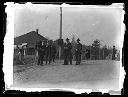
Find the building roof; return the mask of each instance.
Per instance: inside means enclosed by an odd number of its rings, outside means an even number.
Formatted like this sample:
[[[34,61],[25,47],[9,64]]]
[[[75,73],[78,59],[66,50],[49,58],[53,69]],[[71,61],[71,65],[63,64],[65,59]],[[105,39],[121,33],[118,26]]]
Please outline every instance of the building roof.
[[[42,40],[41,41],[45,40],[49,40],[47,39],[41,35],[39,34],[37,33],[39,32],[33,31],[32,31],[28,33],[17,37],[15,38],[14,39],[14,45],[21,45],[23,43],[27,43],[29,47],[35,47],[35,46],[37,42],[38,41]]]

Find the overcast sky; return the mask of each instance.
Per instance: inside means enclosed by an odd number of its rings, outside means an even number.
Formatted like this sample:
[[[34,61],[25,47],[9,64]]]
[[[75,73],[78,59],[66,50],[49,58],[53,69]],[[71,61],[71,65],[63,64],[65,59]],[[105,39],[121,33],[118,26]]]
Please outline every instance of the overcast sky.
[[[105,44],[110,46],[115,45],[118,47],[119,47],[119,42],[118,40],[120,36],[121,30],[121,12],[122,10],[118,8],[119,9],[111,8],[96,8],[72,7],[63,7],[62,10],[62,33],[62,38],[64,39],[68,37],[71,41],[73,35],[75,35],[75,39],[80,38],[82,44],[88,45],[92,44],[95,39],[97,39],[102,40],[102,44]],[[60,24],[60,11],[59,7],[36,7],[32,6],[34,7],[17,7],[15,10],[15,37],[25,34],[31,31],[35,31],[38,27],[39,31],[39,34],[43,35],[45,37],[49,37],[49,38],[54,40],[58,38],[59,38]]]

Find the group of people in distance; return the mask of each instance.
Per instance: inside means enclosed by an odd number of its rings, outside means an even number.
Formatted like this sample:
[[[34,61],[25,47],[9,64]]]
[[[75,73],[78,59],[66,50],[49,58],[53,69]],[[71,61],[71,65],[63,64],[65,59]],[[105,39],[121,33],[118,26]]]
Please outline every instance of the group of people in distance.
[[[53,42],[51,39],[50,41],[46,42],[48,41],[43,41],[43,43],[42,45],[42,41],[39,41],[36,46],[36,49],[38,53],[38,60],[37,64],[40,65],[42,65],[45,57],[46,65],[47,63],[51,64],[50,63],[55,61],[56,53],[56,48],[53,44]],[[72,61],[73,57],[72,53],[71,49],[72,51],[72,45],[69,40],[70,39],[66,38],[66,43],[65,41],[63,48],[64,46],[64,64],[62,65],[68,65],[70,61],[71,66],[72,65]],[[80,44],[80,40],[78,37],[77,41],[77,45],[75,49],[75,55],[76,61],[76,65],[79,65],[81,62],[82,46],[81,42]]]
[[[39,41],[36,46],[36,49],[38,53],[38,63],[36,64],[41,65],[42,65],[44,60],[44,58],[45,56],[46,64],[48,63],[51,64],[49,63],[54,62],[56,54],[56,48],[53,44],[53,42],[51,39],[50,42],[49,40],[47,44],[47,41],[43,41],[43,45],[42,46],[42,41]]]
[[[73,60],[72,51],[71,53],[72,46],[68,38],[66,39],[66,43],[64,43],[64,64],[62,65],[68,65],[69,61],[71,66],[72,64],[72,58]],[[80,40],[78,37],[77,41],[77,45],[75,49],[75,55],[76,61],[76,65],[79,65],[81,62],[82,46],[81,42],[80,44]]]

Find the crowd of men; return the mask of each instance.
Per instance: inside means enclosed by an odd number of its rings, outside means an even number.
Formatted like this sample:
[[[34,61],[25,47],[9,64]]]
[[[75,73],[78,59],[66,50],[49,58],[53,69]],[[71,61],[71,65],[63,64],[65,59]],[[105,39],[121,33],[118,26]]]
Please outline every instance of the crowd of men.
[[[43,45],[42,46],[42,41],[39,41],[36,46],[36,49],[38,53],[38,63],[36,64],[40,65],[44,64],[44,57],[47,65],[47,63],[51,64],[49,63],[54,62],[56,54],[56,49],[54,45],[53,46],[53,42],[51,39],[50,41],[46,42],[48,41],[43,41]]]
[[[72,46],[68,38],[66,39],[66,43],[64,43],[64,64],[62,65],[68,65],[69,61],[71,66],[72,65],[72,61],[73,57],[72,52],[71,53]],[[76,65],[79,65],[81,62],[82,46],[81,42],[80,44],[80,40],[78,37],[77,41],[77,45],[75,49],[75,55],[76,61]]]
[[[51,64],[49,63],[54,62],[56,55],[57,51],[56,53],[56,48],[53,44],[53,41],[50,41],[46,42],[48,41],[43,41],[43,43],[42,45],[42,41],[39,41],[36,46],[36,49],[38,53],[38,65],[40,65],[44,64],[44,59],[46,64],[48,63]],[[72,49],[72,45],[67,37],[65,44],[64,42],[64,64],[62,65],[68,65],[70,63],[72,66],[72,62],[73,56],[71,51]],[[79,65],[81,62],[82,46],[81,42],[80,44],[80,40],[78,37],[77,41],[77,45],[75,49],[75,55],[76,61],[76,65]]]

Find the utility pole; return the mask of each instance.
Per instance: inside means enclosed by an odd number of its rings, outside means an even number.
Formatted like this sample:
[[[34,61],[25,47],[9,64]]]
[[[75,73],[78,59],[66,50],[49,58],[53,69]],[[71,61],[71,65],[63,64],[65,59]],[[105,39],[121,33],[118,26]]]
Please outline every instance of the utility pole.
[[[100,46],[99,48],[99,61],[100,59]]]
[[[105,59],[104,56],[104,47],[103,50],[103,61]]]
[[[91,56],[92,58],[91,53],[91,44],[90,47],[90,60],[92,59]]]
[[[62,39],[62,7],[60,7],[60,32],[59,39]],[[61,45],[59,45],[59,61],[61,57]]]

